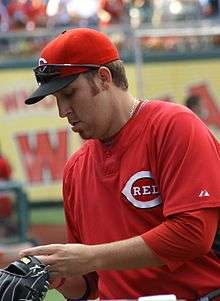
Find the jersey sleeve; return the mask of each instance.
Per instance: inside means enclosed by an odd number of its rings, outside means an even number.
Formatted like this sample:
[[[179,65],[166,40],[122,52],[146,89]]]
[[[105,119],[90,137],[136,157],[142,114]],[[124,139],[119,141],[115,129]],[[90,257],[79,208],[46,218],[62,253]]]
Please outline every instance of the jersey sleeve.
[[[211,250],[217,229],[219,217],[219,212],[213,208],[205,209],[197,210],[178,214],[177,216],[173,216],[169,218],[163,223],[142,235],[142,237],[146,243],[155,253],[169,268],[172,272],[174,270],[186,262],[195,258],[202,256]]]
[[[171,114],[161,114],[162,117],[159,116],[153,131],[152,144],[152,160],[154,164],[155,177],[157,181],[163,204],[163,209],[165,217],[175,213],[209,207],[220,207],[220,148],[217,141],[202,121],[194,114],[186,110],[179,108]]]

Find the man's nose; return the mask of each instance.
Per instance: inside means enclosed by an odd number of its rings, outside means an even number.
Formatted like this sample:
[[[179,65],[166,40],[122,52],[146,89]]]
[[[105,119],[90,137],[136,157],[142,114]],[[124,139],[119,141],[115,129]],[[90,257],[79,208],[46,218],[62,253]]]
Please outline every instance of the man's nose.
[[[68,114],[70,109],[69,106],[68,106],[61,101],[57,99],[57,103],[58,111],[60,117],[63,118],[67,117]]]

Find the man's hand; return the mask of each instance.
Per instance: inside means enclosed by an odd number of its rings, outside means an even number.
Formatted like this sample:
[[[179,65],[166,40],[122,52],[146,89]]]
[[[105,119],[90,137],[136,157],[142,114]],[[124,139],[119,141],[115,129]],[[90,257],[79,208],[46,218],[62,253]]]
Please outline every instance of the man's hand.
[[[51,244],[49,245],[39,246],[27,249],[20,252],[20,256],[34,255],[46,265],[48,266],[48,270],[52,279],[58,277],[71,277],[77,275],[84,275],[95,270],[96,268],[94,264],[94,259],[91,251],[91,247],[86,245],[80,244]]]

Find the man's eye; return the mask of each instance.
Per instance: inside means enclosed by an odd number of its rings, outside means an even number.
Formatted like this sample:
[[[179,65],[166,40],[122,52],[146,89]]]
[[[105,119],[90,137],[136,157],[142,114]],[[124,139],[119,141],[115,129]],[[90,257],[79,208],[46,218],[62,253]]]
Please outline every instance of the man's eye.
[[[70,89],[72,90],[64,91],[63,92],[63,97],[65,98],[69,98],[73,97],[73,96],[75,93],[76,92],[75,89]]]
[[[63,94],[63,97],[68,98],[69,98],[74,94],[72,92],[68,92],[68,93]]]

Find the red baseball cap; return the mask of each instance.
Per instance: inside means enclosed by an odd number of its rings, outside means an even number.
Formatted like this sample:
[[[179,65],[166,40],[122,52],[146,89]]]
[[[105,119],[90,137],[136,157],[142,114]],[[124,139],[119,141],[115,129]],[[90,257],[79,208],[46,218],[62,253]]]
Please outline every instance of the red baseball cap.
[[[89,69],[98,68],[102,65],[109,63],[115,60],[119,59],[119,54],[117,49],[111,41],[105,34],[90,28],[77,28],[75,29],[67,30],[51,41],[45,46],[41,53],[38,67],[34,68],[35,75],[39,86],[25,101],[26,104],[34,104],[41,100],[48,95],[52,94],[62,89],[72,82],[73,80],[77,78],[80,73],[88,71]]]

